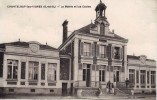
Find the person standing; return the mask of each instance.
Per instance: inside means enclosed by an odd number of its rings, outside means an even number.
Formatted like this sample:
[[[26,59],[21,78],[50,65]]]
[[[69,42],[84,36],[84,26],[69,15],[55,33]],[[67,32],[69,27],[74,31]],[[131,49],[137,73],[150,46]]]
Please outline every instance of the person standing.
[[[107,87],[108,91],[107,89],[108,93],[110,93],[111,87],[111,82],[109,80],[107,83]]]
[[[129,85],[129,81],[127,77],[125,83],[126,83],[126,87],[127,89]]]
[[[115,94],[114,91],[115,93],[114,88],[114,84],[112,83],[111,87],[112,85],[112,93]]]

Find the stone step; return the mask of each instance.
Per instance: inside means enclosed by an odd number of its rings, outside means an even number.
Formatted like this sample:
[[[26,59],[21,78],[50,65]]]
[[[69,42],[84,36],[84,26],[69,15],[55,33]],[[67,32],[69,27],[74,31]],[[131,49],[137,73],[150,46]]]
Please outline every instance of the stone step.
[[[125,90],[127,89],[123,90],[117,88],[115,89],[116,95],[120,95],[124,96],[125,95],[129,95],[131,92],[131,90]]]

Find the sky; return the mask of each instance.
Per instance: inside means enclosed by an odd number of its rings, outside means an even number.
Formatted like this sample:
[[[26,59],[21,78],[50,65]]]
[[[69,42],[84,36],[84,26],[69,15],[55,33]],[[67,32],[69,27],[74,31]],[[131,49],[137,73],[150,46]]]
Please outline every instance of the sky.
[[[16,41],[20,38],[21,41],[27,41],[25,42],[33,41],[37,41],[43,44],[47,44],[53,47],[58,47],[62,42],[62,25],[63,21],[67,19],[69,21],[68,26],[68,35],[70,35],[73,31],[78,29],[94,21],[96,16],[95,9],[96,5],[101,1],[97,0],[0,0],[0,43],[3,43]],[[133,55],[137,56],[142,55],[146,55],[148,59],[153,59],[157,60],[157,52],[156,54],[157,48],[157,0],[102,0],[103,4],[104,2],[107,7],[106,12],[106,17],[110,24],[110,30],[114,29],[115,33],[127,39],[128,39],[127,50],[127,55]],[[25,6],[39,6],[50,6],[53,8],[28,8]],[[61,8],[61,6],[81,6],[81,8]],[[22,6],[25,8],[18,8],[13,6]],[[82,6],[90,6],[84,9]]]

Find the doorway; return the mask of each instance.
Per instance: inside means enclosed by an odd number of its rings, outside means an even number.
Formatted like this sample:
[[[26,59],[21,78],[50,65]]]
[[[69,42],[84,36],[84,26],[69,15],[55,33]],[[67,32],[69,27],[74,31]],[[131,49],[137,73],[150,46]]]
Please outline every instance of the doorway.
[[[70,94],[73,95],[73,83],[71,83]]]
[[[90,87],[90,64],[87,64],[87,74],[86,78],[87,76],[86,81],[86,87]]]
[[[114,67],[114,73],[113,71],[114,75],[114,82],[119,82],[120,78],[120,74],[119,67],[117,66]]]
[[[91,71],[90,65],[91,66],[90,64],[84,64],[83,67],[83,81],[87,82],[86,83],[86,85],[85,83],[86,87],[90,87],[91,80],[90,75],[91,77],[90,73],[91,74],[90,70]]]
[[[67,83],[62,83],[62,96],[67,96]]]

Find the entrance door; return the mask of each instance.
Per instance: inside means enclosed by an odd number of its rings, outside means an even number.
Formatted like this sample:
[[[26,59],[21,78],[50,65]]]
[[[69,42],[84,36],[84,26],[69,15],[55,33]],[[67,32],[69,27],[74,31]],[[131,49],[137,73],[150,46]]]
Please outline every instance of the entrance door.
[[[119,82],[119,71],[116,71],[116,82]]]
[[[67,83],[62,83],[62,96],[66,96],[67,94]]]
[[[73,95],[73,83],[71,83],[71,85],[70,94]]]
[[[90,64],[87,64],[87,71],[86,82],[86,86],[89,87],[90,87]]]
[[[115,70],[114,73],[114,82],[119,82],[119,70]]]

